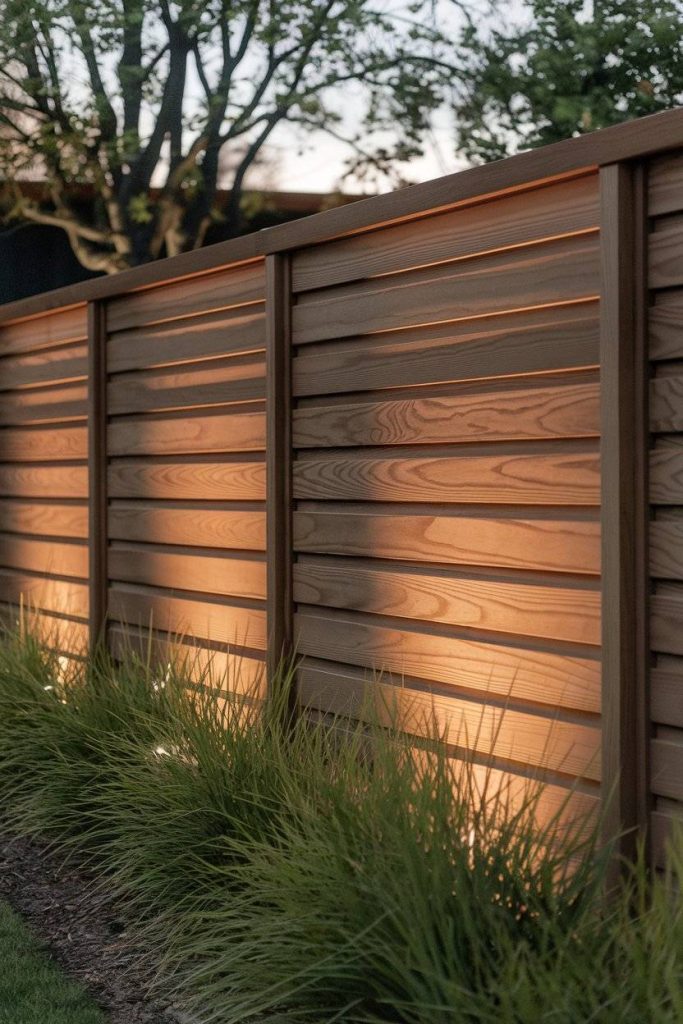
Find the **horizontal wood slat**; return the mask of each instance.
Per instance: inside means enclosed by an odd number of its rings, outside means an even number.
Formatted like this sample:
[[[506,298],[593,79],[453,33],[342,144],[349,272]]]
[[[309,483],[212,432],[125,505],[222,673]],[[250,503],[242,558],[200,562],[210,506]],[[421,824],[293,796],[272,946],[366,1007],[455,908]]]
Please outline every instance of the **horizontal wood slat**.
[[[87,449],[87,432],[85,426],[73,425],[48,428],[0,428],[0,461],[52,461],[72,460],[85,458]]]
[[[369,457],[357,454],[302,455],[293,466],[294,497],[300,499],[367,501],[391,501],[568,505],[593,505],[599,503],[600,483],[599,460],[598,454],[573,452],[568,454],[542,455],[509,454],[485,456],[428,457],[422,454],[405,458],[386,456]]]
[[[62,580],[52,580],[38,576],[32,576],[2,568],[0,572],[0,601],[16,605],[23,604],[30,609],[39,609],[65,616],[86,619],[88,614],[88,588],[86,583]]]
[[[654,722],[661,724],[683,728],[683,661],[679,673],[658,668],[653,669],[651,675],[651,715]]]
[[[0,502],[0,531],[41,536],[47,536],[86,539],[88,534],[87,509],[86,504],[42,504],[2,498]]]
[[[651,778],[653,792],[657,795],[679,801],[683,801],[683,742],[677,743],[654,739],[651,744],[652,752]]]
[[[199,508],[189,509],[150,505],[141,502],[127,505],[113,505],[109,512],[109,535],[111,539],[164,544],[169,544],[241,550],[265,550],[265,511],[237,510],[224,511]]]
[[[595,437],[599,436],[599,386],[596,381],[583,384],[555,385],[539,388],[507,385],[505,390],[489,386],[472,393],[404,398],[370,403],[353,403],[326,407],[318,405],[296,409],[293,414],[293,442],[297,448],[342,447],[364,445],[395,445]]]
[[[680,152],[651,161],[649,168],[648,183],[649,193],[648,212],[650,216],[657,216],[683,210],[683,160]]]
[[[48,347],[87,339],[87,321],[86,306],[82,304],[76,308],[62,311],[58,309],[52,310],[46,315],[12,324],[3,324],[0,328],[0,357],[33,351]]]
[[[10,534],[0,534],[0,566],[60,576],[68,576],[85,579],[88,575],[88,549],[84,543],[69,543],[29,539]]]
[[[43,498],[47,496],[53,499],[87,499],[88,492],[87,469],[85,465],[71,464],[50,465],[20,464],[0,465],[0,496],[19,498]]]
[[[600,731],[594,726],[563,722],[509,708],[499,708],[451,696],[447,697],[375,682],[373,686],[377,708],[389,725],[399,720],[402,728],[419,736],[431,735],[436,723],[447,742],[454,746],[469,749],[486,757],[493,756],[526,765],[595,778],[595,766],[599,763]],[[372,694],[369,683],[349,675],[338,675],[310,666],[305,662],[300,672],[301,701],[307,706],[355,717],[362,713],[365,701],[367,712]]]
[[[654,301],[649,310],[649,357],[655,361],[669,359],[683,359],[683,290],[678,289],[654,294]]]
[[[111,498],[137,498],[217,501],[226,500],[241,501],[265,500],[265,462],[250,461],[228,462],[156,462],[150,459],[141,460],[114,459],[110,464],[108,474],[108,492]]]
[[[564,240],[479,258],[470,262],[402,275],[364,286],[341,286],[326,297],[325,292],[308,293],[293,309],[293,337],[296,344],[415,325],[441,322],[597,296],[598,248],[596,240],[582,236],[577,240]]]
[[[388,558],[402,560],[529,569],[546,571],[595,574],[599,571],[600,547],[599,524],[595,522],[556,520],[486,518],[461,516],[363,514],[319,511],[294,513],[294,546],[296,551],[304,552]]]
[[[304,350],[293,360],[293,392],[296,397],[470,380],[597,366],[599,362],[598,345],[599,335],[595,304],[591,302],[581,307],[564,307],[492,318],[475,326],[469,322],[443,327],[429,333],[437,336],[435,344],[421,343],[418,331],[411,335],[407,332],[394,345],[384,345],[381,337],[373,340],[370,347],[360,351],[342,349],[321,354]]]
[[[517,193],[427,219],[422,219],[371,233],[322,244],[297,254],[293,262],[293,291],[299,292],[465,257],[596,227],[598,223],[597,176],[592,175],[528,192]]]
[[[300,560],[294,567],[294,597],[297,602],[347,609],[522,635],[550,638],[597,645],[600,641],[600,595],[598,590],[513,582],[505,578],[479,578],[451,571],[420,571],[397,567],[381,568],[354,560],[312,559]]]
[[[197,454],[217,452],[245,452],[262,450],[265,446],[265,413],[261,412],[182,416],[177,418],[157,419],[146,418],[130,420],[123,419],[112,421],[108,433],[109,452],[111,456]],[[0,451],[2,448],[2,439],[0,435]]]
[[[265,650],[266,636],[265,611],[196,599],[188,599],[145,590],[141,587],[117,583],[109,589],[109,608],[112,618],[131,627],[136,626],[146,629],[152,627],[182,637],[191,636],[235,646]]]
[[[108,555],[109,575],[112,580],[144,584],[176,591],[191,591],[200,589],[207,593],[265,600],[265,561],[260,561],[222,557],[215,552],[209,555],[185,554],[164,550],[157,547],[139,547],[113,547]]]
[[[65,420],[85,420],[87,409],[87,386],[84,381],[70,384],[26,390],[19,390],[3,393],[0,403],[0,426],[42,424],[53,421],[57,422]]]
[[[559,706],[597,713],[600,709],[599,660],[543,650],[533,650],[466,636],[454,636],[375,624],[372,620],[360,621],[346,614],[298,612],[294,617],[299,654],[345,662],[377,671],[450,684],[461,689],[471,689],[507,700],[530,701],[555,708]]]
[[[246,362],[236,359],[199,363],[196,367],[170,372],[130,373],[115,377],[109,385],[107,398],[109,415],[185,408],[203,405],[219,405],[265,399],[265,364],[263,360]]]
[[[218,271],[176,283],[171,282],[159,287],[149,289],[111,300],[108,305],[108,329],[111,333],[146,324],[158,323],[262,301],[264,294],[264,270],[262,260],[225,271]]]

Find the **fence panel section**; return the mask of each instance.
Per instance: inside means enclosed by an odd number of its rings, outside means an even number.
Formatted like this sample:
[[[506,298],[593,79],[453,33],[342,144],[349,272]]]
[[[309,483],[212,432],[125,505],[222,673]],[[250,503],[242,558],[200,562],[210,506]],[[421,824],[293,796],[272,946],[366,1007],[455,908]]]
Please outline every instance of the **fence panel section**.
[[[230,688],[250,687],[261,674],[266,643],[265,600],[265,284],[263,260],[110,300],[106,310],[107,415],[108,567],[109,636],[114,647],[123,643],[123,628],[149,630],[162,645],[170,636],[202,651],[214,651],[214,667],[231,671]]]
[[[87,341],[86,306],[79,306],[0,327],[0,561],[0,602],[4,613],[14,615],[20,602],[40,611],[42,628],[56,646],[67,651],[80,650],[87,641],[88,597],[88,567],[87,380]]]
[[[651,787],[654,801],[652,824],[655,861],[662,863],[664,838],[669,834],[672,817],[683,817],[683,153],[652,160],[649,175],[649,213],[651,218],[649,242],[649,285],[652,290],[649,321],[650,393],[650,496],[651,508],[649,550],[652,591],[650,600],[651,692]]]
[[[369,684],[423,712],[433,700],[452,742],[487,754],[493,744],[497,761],[505,768],[544,769],[560,785],[580,775],[587,792],[596,794],[600,775],[600,686],[599,251],[597,175],[589,175],[498,197],[450,212],[305,249],[292,258],[293,514],[295,637],[304,661],[299,678],[301,699],[322,711],[357,711]]]

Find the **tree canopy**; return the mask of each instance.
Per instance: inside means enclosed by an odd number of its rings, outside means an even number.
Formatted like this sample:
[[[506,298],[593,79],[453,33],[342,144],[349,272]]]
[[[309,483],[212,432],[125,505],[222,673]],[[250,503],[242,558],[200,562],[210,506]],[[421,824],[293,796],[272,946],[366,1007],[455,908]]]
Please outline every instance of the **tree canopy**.
[[[326,131],[348,140],[358,160],[384,163],[416,153],[447,70],[439,51],[439,36],[429,20],[429,0],[416,0],[398,16],[395,4],[360,0],[0,0],[0,177],[4,182],[5,215],[64,228],[81,263],[90,269],[110,272],[199,246],[216,215],[215,198],[220,183],[232,191],[224,216],[227,234],[238,231],[243,180],[273,133],[286,122],[306,131]],[[356,101],[364,103],[349,130],[339,90],[357,82]],[[30,199],[22,184],[30,176],[47,181],[46,201]]]
[[[462,152],[474,160],[496,159],[521,149],[539,146],[658,111],[683,102],[683,1],[677,0],[524,0],[521,22],[511,25],[501,4],[498,17],[492,23],[470,20],[461,40],[461,59],[470,68],[456,107],[457,144]]]

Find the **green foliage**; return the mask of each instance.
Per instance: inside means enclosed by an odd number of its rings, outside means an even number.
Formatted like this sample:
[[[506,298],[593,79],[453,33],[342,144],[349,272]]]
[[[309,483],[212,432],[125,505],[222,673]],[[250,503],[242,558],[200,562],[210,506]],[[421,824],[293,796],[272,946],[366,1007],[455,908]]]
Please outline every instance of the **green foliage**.
[[[360,0],[149,0],[0,0],[0,178],[14,187],[13,216],[63,227],[83,265],[109,273],[202,244],[219,187],[232,190],[225,212],[226,231],[238,232],[244,179],[273,133],[286,123],[302,134],[328,132],[345,139],[355,158],[372,164],[379,148],[389,153],[418,152],[449,70],[438,60],[444,49],[429,0],[418,0],[407,9]],[[47,185],[42,202],[30,201],[22,187],[26,175],[45,179]],[[354,89],[356,112],[350,126],[345,117],[344,90]],[[92,196],[92,204],[77,203],[79,193]]]
[[[456,106],[458,145],[471,159],[484,160],[502,157],[521,148],[535,147],[672,107],[683,101],[683,3],[679,0],[603,0],[587,3],[582,0],[524,0],[524,19],[520,25],[510,25],[502,5],[499,9],[500,18],[493,27],[471,22],[461,40],[461,57],[472,68]]]
[[[0,905],[0,1024],[105,1024],[104,1014],[92,1003],[80,986],[65,978],[40,947],[17,916],[5,904]]]
[[[672,849],[671,878],[648,881],[641,861],[609,903],[602,897],[608,851],[598,852],[586,821],[560,831],[559,816],[540,829],[537,814],[543,790],[531,785],[522,799],[465,763],[452,761],[436,736],[417,749],[401,731],[398,716],[389,727],[337,723],[337,729],[286,715],[290,675],[283,672],[277,696],[267,701],[216,698],[216,679],[196,691],[189,682],[192,665],[157,666],[130,653],[117,664],[101,653],[64,681],[59,661],[30,637],[6,638],[0,647],[0,801],[11,828],[49,837],[57,849],[87,857],[148,949],[160,982],[200,1012],[201,1020],[233,1024],[270,1012],[277,1022],[393,1022],[397,1024],[579,1024],[583,1022],[675,1024],[683,1011],[683,909],[673,886],[683,878],[682,846]]]

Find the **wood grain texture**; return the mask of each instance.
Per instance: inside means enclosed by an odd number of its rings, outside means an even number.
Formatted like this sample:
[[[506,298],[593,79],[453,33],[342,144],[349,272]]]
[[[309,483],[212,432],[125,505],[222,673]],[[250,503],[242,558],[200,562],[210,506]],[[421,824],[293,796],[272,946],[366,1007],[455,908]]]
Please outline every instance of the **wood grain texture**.
[[[87,374],[87,348],[85,344],[80,343],[40,350],[26,354],[8,357],[0,360],[0,388],[4,391],[14,388],[84,379]]]
[[[676,584],[661,584],[651,598],[650,603],[650,633],[652,649],[659,652],[679,655],[683,654],[683,586]]]
[[[429,736],[435,723],[448,744],[473,751],[488,758],[492,756],[522,764],[594,778],[595,766],[599,761],[600,732],[594,725],[569,723],[509,708],[501,708],[457,697],[430,694],[373,680],[366,681],[348,673],[335,675],[334,671],[311,666],[305,661],[299,672],[299,699],[307,706],[349,717],[358,717],[373,696],[380,715],[389,724],[401,721],[401,727],[417,736]]]
[[[657,216],[683,210],[683,157],[680,151],[651,161],[649,167],[648,194],[649,198],[648,209],[649,216]]]
[[[3,393],[0,405],[0,426],[7,426],[37,424],[70,420],[85,420],[87,409],[87,386],[84,382],[69,384],[12,391]]]
[[[575,656],[475,638],[374,623],[372,619],[346,613],[300,611],[294,616],[298,654],[341,661],[382,673],[450,684],[461,689],[470,689],[515,701],[529,701],[554,708],[559,707],[597,713],[600,708],[600,664],[597,658]]]
[[[293,361],[293,389],[296,397],[470,380],[597,366],[599,331],[595,303],[493,317],[476,323],[471,321],[393,335],[388,343],[380,336],[360,349],[337,347],[335,351],[322,353],[301,351]]]
[[[294,513],[294,547],[299,552],[387,558],[401,560],[579,573],[597,574],[600,563],[600,532],[598,523],[578,520],[478,517],[437,515],[345,513],[321,510]]]
[[[683,371],[681,374],[656,377],[650,382],[650,425],[653,432],[683,432]]]
[[[109,587],[109,612],[113,619],[131,627],[152,628],[173,634],[179,638],[190,636],[241,647],[264,650],[266,638],[265,611],[199,599],[190,599],[173,596],[139,586],[120,583]]]
[[[39,428],[25,427],[0,429],[0,460],[16,462],[78,460],[86,457],[87,447],[87,431],[85,425],[60,425],[50,428]]]
[[[683,741],[679,743],[656,739],[651,744],[652,767],[651,778],[653,792],[657,795],[679,801],[683,801]]]
[[[81,341],[87,337],[86,308],[83,304],[76,308],[64,310],[52,309],[45,315],[14,324],[3,324],[0,330],[0,356],[12,355],[70,342]],[[3,308],[3,317],[7,314]]]
[[[654,504],[665,505],[683,505],[683,438],[673,437],[659,438],[650,452],[649,474],[650,478],[650,499]]]
[[[599,455],[591,452],[579,452],[525,455],[508,452],[498,455],[428,457],[423,452],[402,458],[383,454],[380,450],[374,457],[368,454],[307,454],[299,457],[293,467],[295,499],[367,501],[390,501],[564,505],[595,505],[599,503],[600,485]]]
[[[264,560],[225,557],[216,551],[206,555],[180,553],[163,549],[156,545],[147,547],[138,545],[129,547],[113,546],[109,552],[109,576],[111,580],[144,584],[176,591],[201,591],[205,593],[265,600],[265,584],[266,568]]]
[[[293,414],[293,444],[298,448],[343,447],[362,445],[424,444],[539,439],[595,437],[599,435],[599,385],[593,381],[582,384],[550,385],[544,388],[507,385],[505,389],[488,384],[471,394],[457,390],[451,395],[403,398],[379,402],[297,408]]]
[[[88,530],[87,506],[83,504],[44,504],[18,500],[2,499],[0,503],[0,531],[41,536],[86,539]]]
[[[12,498],[43,498],[47,495],[56,500],[67,498],[72,499],[87,499],[88,491],[87,466],[77,464],[43,465],[29,464],[0,465],[0,496]]]
[[[9,534],[0,534],[0,565],[4,567],[31,571],[49,575],[66,576],[85,579],[88,575],[88,550],[86,544],[48,541],[27,538]]]
[[[187,508],[132,502],[112,504],[109,514],[109,534],[111,539],[151,543],[184,545],[239,550],[265,551],[265,511],[239,510],[218,510],[199,508]]]
[[[293,310],[293,339],[296,344],[425,324],[430,324],[592,297],[597,294],[598,250],[595,237],[582,236],[578,239],[562,240],[446,266],[417,271],[362,285],[348,285],[303,295]]]
[[[597,645],[600,641],[600,593],[595,589],[512,582],[506,577],[479,577],[450,570],[420,570],[397,566],[378,568],[372,562],[308,557],[294,565],[294,597],[297,602],[468,627],[478,629]]]
[[[135,498],[216,501],[261,500],[266,499],[265,461],[215,461],[169,462],[123,458],[111,460],[108,473],[108,485],[110,498]]]
[[[263,359],[258,360],[239,358],[205,361],[187,368],[164,371],[138,372],[116,375],[108,385],[108,406],[110,415],[179,409],[196,406],[223,405],[261,399],[265,399],[265,363]]]
[[[683,581],[683,518],[681,521],[671,520],[656,520],[651,522],[649,532],[649,548],[650,572],[652,576],[667,579],[679,580]]]
[[[542,239],[595,228],[598,223],[597,174],[526,192],[515,193],[428,219],[419,220],[362,235],[325,243],[296,254],[293,263],[293,291],[299,292],[466,257]]]
[[[265,316],[263,306],[255,305],[243,309],[199,316],[179,322],[145,327],[136,327],[114,334],[108,341],[108,363],[113,373],[167,366],[233,354],[255,352],[265,349]]]
[[[200,454],[218,452],[246,452],[263,450],[265,446],[265,414],[261,412],[232,412],[169,418],[158,418],[118,419],[111,422],[108,433],[109,456]],[[0,452],[2,452],[2,438],[0,434]]]
[[[69,580],[56,580],[26,574],[3,568],[0,572],[0,601],[16,605],[22,604],[28,608],[39,609],[65,616],[86,619],[88,615],[88,584]]]
[[[265,288],[263,261],[259,261],[224,271],[218,271],[176,283],[167,283],[126,296],[114,299],[108,304],[108,325],[112,333],[134,327],[202,314],[263,301]]]
[[[133,651],[158,666],[160,670],[165,671],[170,662],[180,667],[192,682],[214,689],[256,697],[265,695],[265,663],[262,655],[226,650],[223,644],[216,649],[207,646],[206,642],[194,645],[172,640],[146,629],[140,630],[113,625],[109,631],[109,645],[115,656],[121,657]]]
[[[683,728],[683,661],[679,672],[658,668],[653,669],[651,675],[651,712],[652,722]]]
[[[649,310],[649,358],[655,361],[669,359],[683,359],[683,290],[675,289],[670,291],[654,293],[654,301]]]
[[[649,240],[649,274],[648,279],[650,289],[668,288],[683,285],[683,215],[669,218],[662,225],[656,224],[657,229],[651,232]]]

